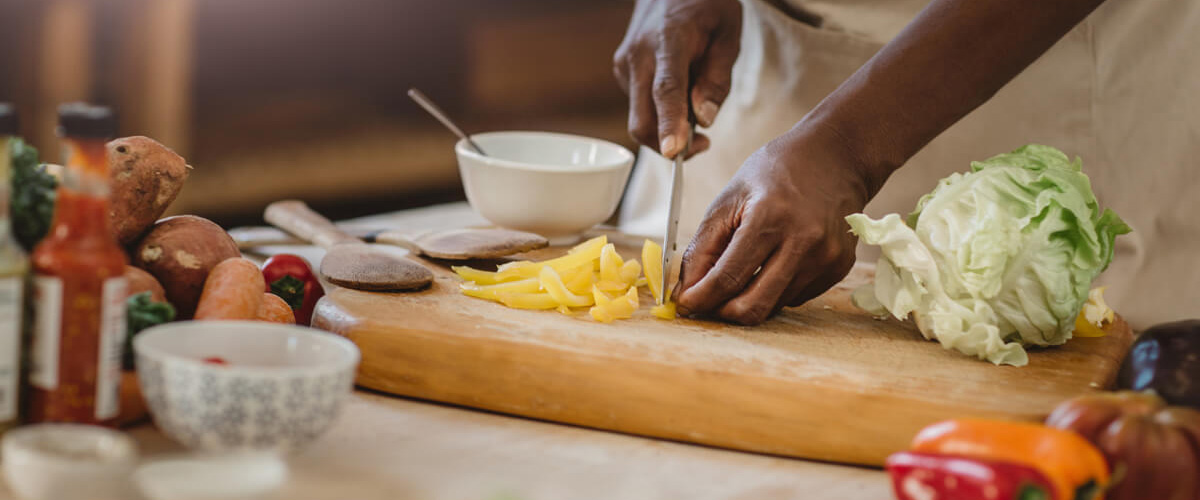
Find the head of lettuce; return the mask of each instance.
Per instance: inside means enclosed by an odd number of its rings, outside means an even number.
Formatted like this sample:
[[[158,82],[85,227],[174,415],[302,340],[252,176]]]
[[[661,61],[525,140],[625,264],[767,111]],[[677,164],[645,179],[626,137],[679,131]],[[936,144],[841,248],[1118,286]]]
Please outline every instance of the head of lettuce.
[[[860,213],[846,217],[854,233],[866,243],[882,247],[874,282],[854,292],[855,304],[873,313],[904,319],[911,314],[925,338],[938,340],[943,346],[999,364],[1024,365],[1029,361],[1023,345],[1059,345],[1071,338],[1077,315],[1088,297],[1092,281],[1111,262],[1115,237],[1131,230],[1112,210],[1101,211],[1078,159],[1073,162],[1060,150],[1043,145],[1030,145],[971,165],[970,173],[956,173],[940,181],[934,190],[920,199],[915,211],[905,220],[892,213],[876,221]]]

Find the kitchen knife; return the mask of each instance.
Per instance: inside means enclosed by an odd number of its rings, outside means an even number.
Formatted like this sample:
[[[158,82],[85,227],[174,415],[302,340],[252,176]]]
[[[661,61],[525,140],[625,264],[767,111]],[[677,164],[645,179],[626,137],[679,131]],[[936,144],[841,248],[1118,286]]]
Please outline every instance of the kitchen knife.
[[[694,133],[694,128],[689,128],[686,146],[674,158],[672,170],[672,181],[670,193],[670,201],[667,224],[662,245],[662,272],[661,281],[662,287],[657,302],[659,306],[665,302],[670,289],[668,281],[671,268],[670,263],[675,252],[676,239],[679,220],[679,214],[682,195],[683,160],[690,150]]]

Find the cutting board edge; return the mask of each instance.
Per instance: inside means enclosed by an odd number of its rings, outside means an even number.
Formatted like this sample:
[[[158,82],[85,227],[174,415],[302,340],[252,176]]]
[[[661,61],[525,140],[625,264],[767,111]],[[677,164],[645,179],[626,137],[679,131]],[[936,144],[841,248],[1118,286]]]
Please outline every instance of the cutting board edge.
[[[575,353],[565,360],[560,351],[545,347],[541,356],[531,356],[531,346],[495,339],[473,339],[468,343],[442,333],[413,331],[377,331],[367,322],[358,322],[351,331],[336,332],[358,343],[373,335],[387,335],[406,340],[396,350],[411,353],[457,353],[459,359],[432,359],[393,351],[365,353],[356,383],[370,389],[403,396],[477,408],[536,419],[624,433],[758,453],[879,467],[888,454],[906,448],[909,440],[921,427],[952,416],[1013,419],[1014,415],[946,405],[927,404],[918,411],[906,409],[905,400],[884,396],[867,396],[852,390],[825,390],[802,397],[782,393],[777,380],[764,376],[741,376],[728,380],[727,374],[691,370],[706,384],[694,384],[687,391],[667,390],[680,385],[645,384],[640,393],[630,379],[669,379],[679,368],[666,363]],[[603,373],[608,376],[588,379],[584,383],[606,385],[592,394],[633,394],[629,401],[589,400],[590,406],[581,408],[555,408],[556,401],[572,401],[571,393],[581,385],[571,381],[570,366],[582,363],[608,365],[609,369],[591,369],[588,373]],[[695,401],[722,397],[743,398],[738,404],[699,404],[709,413],[708,420],[680,424],[656,420],[655,415],[666,409],[664,400],[686,405]],[[503,366],[507,357],[514,366],[488,381],[456,361],[488,357],[494,366]],[[772,428],[760,422],[752,408],[776,404],[770,414],[789,413],[799,416],[786,429]],[[830,435],[821,429],[820,421],[838,417],[838,426],[856,431],[829,442]],[[859,406],[852,414],[884,417],[866,418],[855,426],[844,421],[845,411],[831,410],[844,405]],[[523,360],[538,359],[539,367],[517,366],[517,357],[508,349],[519,349]],[[1023,413],[1020,418],[1035,421],[1044,418],[1051,406],[1042,411]],[[558,374],[539,380],[521,379],[523,373]],[[520,398],[505,392],[510,384],[523,384]]]

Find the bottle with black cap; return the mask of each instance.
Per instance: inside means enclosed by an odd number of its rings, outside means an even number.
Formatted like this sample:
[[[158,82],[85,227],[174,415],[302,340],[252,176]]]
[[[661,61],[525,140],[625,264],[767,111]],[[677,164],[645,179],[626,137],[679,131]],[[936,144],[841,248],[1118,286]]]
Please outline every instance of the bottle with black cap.
[[[59,108],[59,131],[64,147],[65,168],[57,197],[54,218],[48,234],[35,248],[32,256],[34,313],[30,365],[27,420],[33,422],[66,422],[109,425],[118,414],[120,370],[125,333],[125,307],[126,283],[123,274],[127,258],[115,239],[109,216],[109,174],[106,157],[106,141],[116,133],[114,114],[107,108],[82,104],[68,104]]]
[[[21,368],[20,367],[24,304],[23,300],[25,278],[28,272],[28,259],[21,247],[12,235],[9,215],[12,166],[12,141],[19,134],[17,117],[14,107],[5,103],[0,103],[0,432],[6,431],[17,424]]]

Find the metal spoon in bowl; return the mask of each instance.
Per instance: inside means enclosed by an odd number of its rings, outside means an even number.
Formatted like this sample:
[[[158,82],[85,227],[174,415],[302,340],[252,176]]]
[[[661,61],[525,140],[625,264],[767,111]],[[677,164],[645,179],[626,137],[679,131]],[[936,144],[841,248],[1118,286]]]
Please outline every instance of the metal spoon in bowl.
[[[415,88],[410,88],[407,94],[411,98],[419,105],[456,135],[467,142],[476,152],[483,156],[488,156],[479,145],[472,140],[467,134],[450,119],[446,113],[442,110],[420,91]]]

